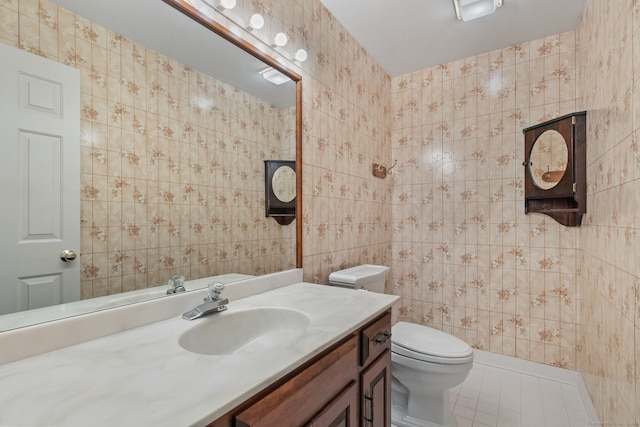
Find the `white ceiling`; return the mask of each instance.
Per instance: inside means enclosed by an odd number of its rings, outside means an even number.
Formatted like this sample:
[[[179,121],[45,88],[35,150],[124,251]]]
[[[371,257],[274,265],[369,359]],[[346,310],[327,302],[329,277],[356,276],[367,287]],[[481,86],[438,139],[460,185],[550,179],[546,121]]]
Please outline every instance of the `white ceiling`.
[[[453,0],[320,0],[383,68],[392,77],[516,44],[575,29],[580,23],[586,0],[503,0],[503,6],[492,15],[468,22],[456,20]],[[256,73],[266,65],[183,16],[161,0],[52,0],[60,5],[148,47],[284,108],[295,102],[295,87],[294,83],[276,87],[266,82]],[[240,69],[230,69],[230,64],[244,64]]]
[[[503,6],[492,15],[466,22],[456,19],[453,0],[320,0],[324,5],[370,54],[389,75],[393,77],[456,60],[575,29],[581,20],[586,0],[503,0]]]

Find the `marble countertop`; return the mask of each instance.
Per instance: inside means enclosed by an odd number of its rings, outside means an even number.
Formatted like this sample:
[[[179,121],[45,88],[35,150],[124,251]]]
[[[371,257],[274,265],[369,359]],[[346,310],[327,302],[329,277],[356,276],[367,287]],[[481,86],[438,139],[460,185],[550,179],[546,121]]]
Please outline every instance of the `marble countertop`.
[[[255,307],[281,307],[299,310],[309,315],[310,323],[304,335],[287,346],[251,353],[216,356],[201,355],[184,350],[178,341],[180,335],[203,319],[189,321],[176,317],[15,362],[0,366],[0,425],[54,426],[205,426],[297,367],[301,365],[386,310],[397,300],[396,296],[304,283],[297,283],[230,302],[228,312]]]

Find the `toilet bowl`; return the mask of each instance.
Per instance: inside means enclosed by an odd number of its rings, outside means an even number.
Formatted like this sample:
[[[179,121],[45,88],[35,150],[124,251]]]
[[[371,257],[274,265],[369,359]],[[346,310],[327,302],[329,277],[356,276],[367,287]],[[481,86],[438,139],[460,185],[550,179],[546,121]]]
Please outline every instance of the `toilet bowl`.
[[[464,381],[473,365],[473,352],[470,346],[460,339],[441,331],[421,325],[405,322],[398,322],[392,329],[392,338],[391,351],[393,380],[399,383],[392,387],[392,423],[400,427],[419,427],[451,426],[449,401],[449,390]]]
[[[421,325],[407,322],[399,322],[392,326],[391,345],[392,373],[392,423],[399,427],[451,427],[451,420],[449,402],[449,389],[455,387],[464,381],[473,365],[473,351],[467,343],[447,333]],[[384,282],[390,267],[371,265],[362,265],[331,273],[329,277],[330,284],[355,289],[365,289],[370,291],[384,293]]]

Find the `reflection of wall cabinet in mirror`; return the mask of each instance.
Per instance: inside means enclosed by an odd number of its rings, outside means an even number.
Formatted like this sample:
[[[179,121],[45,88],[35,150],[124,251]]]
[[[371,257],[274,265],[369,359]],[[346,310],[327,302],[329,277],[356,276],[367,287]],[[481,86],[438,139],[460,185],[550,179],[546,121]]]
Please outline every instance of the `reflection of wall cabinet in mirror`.
[[[561,224],[568,226],[579,226],[586,211],[586,112],[577,112],[524,129],[525,141],[525,159],[523,163],[525,167],[525,213],[542,213],[552,217]]]
[[[272,216],[280,225],[288,225],[295,219],[296,209],[296,184],[295,161],[277,160],[265,160],[265,197],[266,217]]]

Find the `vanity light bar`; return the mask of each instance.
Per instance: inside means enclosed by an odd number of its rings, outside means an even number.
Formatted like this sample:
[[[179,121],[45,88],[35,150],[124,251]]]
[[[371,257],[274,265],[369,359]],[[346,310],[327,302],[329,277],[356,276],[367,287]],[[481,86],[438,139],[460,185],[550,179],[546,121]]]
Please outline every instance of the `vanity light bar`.
[[[257,30],[261,29],[264,25],[264,18],[259,14],[257,13],[252,15],[249,21],[249,26],[246,28],[250,31]]]
[[[294,59],[299,62],[303,62],[307,60],[308,55],[305,49],[300,49],[298,50],[297,50],[294,56]]]
[[[282,32],[280,32],[275,35],[273,42],[273,46],[276,47],[283,47],[287,44],[288,40],[288,38],[286,34]]]
[[[217,7],[220,10],[229,10],[233,9],[236,5],[236,0],[220,0],[220,1]]]
[[[237,0],[202,0],[203,3],[222,14],[232,22],[238,26],[236,18],[223,13],[236,7]],[[254,13],[244,27],[244,29],[251,32],[264,28],[265,21],[262,15],[258,13]],[[269,71],[261,70],[260,72],[264,78],[273,83],[278,85],[290,80],[285,76],[280,77],[276,74],[281,74],[277,70]],[[271,43],[271,47],[276,48],[283,48],[288,43],[289,39],[286,33],[282,32],[278,32],[273,39]],[[300,63],[306,61],[308,56],[305,49],[299,49],[292,55],[285,55],[292,60]],[[241,36],[239,32],[240,28],[234,28],[230,30],[236,35]],[[257,38],[262,40],[262,37]]]

